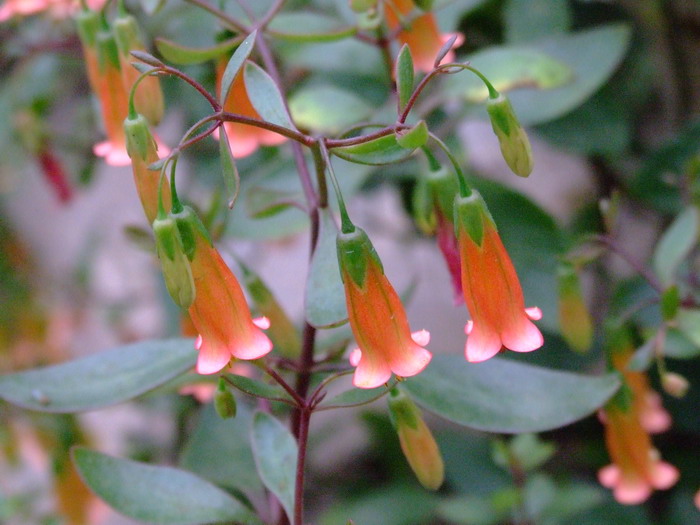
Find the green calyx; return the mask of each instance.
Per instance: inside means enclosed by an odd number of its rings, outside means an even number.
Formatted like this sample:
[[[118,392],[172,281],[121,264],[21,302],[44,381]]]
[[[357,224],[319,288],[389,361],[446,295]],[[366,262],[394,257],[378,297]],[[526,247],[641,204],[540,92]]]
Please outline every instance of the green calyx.
[[[119,52],[123,56],[128,57],[131,50],[143,48],[143,44],[139,32],[139,28],[136,19],[127,13],[126,15],[121,15],[114,20],[113,27]]]
[[[427,180],[435,205],[446,218],[452,218],[455,198],[458,193],[458,183],[456,178],[451,171],[444,167],[436,171],[431,171],[428,176]]]
[[[206,228],[192,208],[188,206],[183,206],[180,204],[178,209],[173,202],[172,211],[170,215],[176,222],[179,233],[182,240],[185,254],[190,261],[194,259],[196,248],[196,236],[201,235],[211,245],[212,241]]]
[[[383,268],[380,260],[369,238],[364,230],[356,227],[354,231],[347,233],[342,232],[337,235],[336,244],[341,277],[344,281],[347,274],[359,288],[364,288],[365,281],[369,264],[377,264],[383,273]]]
[[[393,388],[388,397],[388,402],[390,418],[393,426],[397,429],[402,426],[405,426],[415,430],[418,427],[421,416],[419,410],[411,399],[402,391],[397,388]]]
[[[171,216],[163,218],[156,218],[152,224],[155,237],[157,253],[159,257],[166,286],[174,302],[184,309],[189,308],[194,301],[196,295],[196,291],[189,262],[186,255],[182,239],[175,220]]]
[[[481,246],[484,234],[484,221],[489,221],[495,229],[495,224],[489,212],[485,202],[477,190],[472,190],[472,192],[468,197],[456,196],[454,202],[454,222],[457,233],[463,228],[477,246]]]
[[[124,129],[125,133],[127,150],[129,157],[133,159],[137,157],[145,162],[148,156],[149,146],[155,149],[155,142],[145,118],[141,114],[136,114],[135,117],[129,116],[124,120]]]
[[[81,9],[75,16],[78,34],[83,46],[92,48],[96,46],[96,39],[100,24],[99,14],[95,11],[87,9]]]
[[[111,29],[107,28],[97,32],[96,36],[97,52],[100,71],[103,73],[110,67],[120,69],[118,50],[115,38]]]

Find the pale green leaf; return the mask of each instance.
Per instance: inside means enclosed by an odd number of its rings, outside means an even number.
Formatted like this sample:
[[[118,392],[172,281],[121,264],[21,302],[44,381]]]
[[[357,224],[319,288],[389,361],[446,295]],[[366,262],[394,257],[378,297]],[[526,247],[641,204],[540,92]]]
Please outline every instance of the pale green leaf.
[[[668,287],[674,284],[678,268],[688,256],[696,245],[700,231],[700,214],[695,206],[689,206],[682,212],[677,217],[664,233],[655,248],[652,260],[653,269],[664,287]]]
[[[155,43],[157,48],[160,53],[165,59],[174,64],[185,65],[201,63],[217,58],[232,49],[240,42],[240,38],[236,37],[224,41],[214,46],[203,48],[193,48],[182,45],[164,38],[156,38]]]
[[[300,88],[289,98],[289,106],[292,117],[299,126],[330,135],[336,134],[356,123],[367,119],[373,111],[373,107],[368,104],[353,92],[328,84],[315,84],[310,86]]]
[[[257,31],[252,31],[238,47],[233,54],[226,67],[222,76],[219,98],[220,103],[223,104],[227,98],[234,80],[250,55],[254,47]]]
[[[275,82],[264,70],[254,63],[250,62],[246,64],[244,71],[246,89],[251,102],[253,106],[262,119],[277,125],[290,129],[296,129],[288,113],[282,96]]]
[[[229,209],[233,207],[240,191],[240,176],[231,150],[229,141],[225,126],[219,126],[219,142],[220,158],[222,174],[225,186]]]

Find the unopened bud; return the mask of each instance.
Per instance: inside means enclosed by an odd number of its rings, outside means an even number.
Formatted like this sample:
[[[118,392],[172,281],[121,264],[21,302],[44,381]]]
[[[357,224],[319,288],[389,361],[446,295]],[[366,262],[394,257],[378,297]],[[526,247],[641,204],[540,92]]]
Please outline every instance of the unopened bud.
[[[560,266],[557,273],[558,289],[558,301],[559,321],[561,334],[572,349],[582,353],[588,351],[591,347],[593,335],[593,324],[582,294],[579,276],[573,265],[566,263]]]
[[[530,143],[526,133],[520,124],[508,98],[501,93],[495,98],[488,98],[487,107],[493,129],[498,138],[502,154],[510,169],[518,176],[527,177],[533,170],[533,158]]]
[[[217,413],[222,419],[235,418],[237,411],[237,404],[234,396],[227,386],[223,378],[220,378],[217,389],[214,396],[214,406]]]
[[[665,372],[661,378],[661,383],[665,392],[674,397],[678,398],[682,398],[685,396],[690,385],[687,379],[681,375],[673,372]]]
[[[124,122],[124,128],[126,140],[126,146],[129,157],[133,159],[137,156],[141,160],[146,161],[149,156],[149,151],[156,151],[156,144],[145,119],[142,115],[137,114],[136,118],[127,118]]]
[[[413,402],[406,394],[395,388],[391,392],[388,398],[389,410],[392,423],[398,435],[403,453],[421,485],[430,490],[436,490],[442,485],[444,478],[444,465],[442,457],[436,442],[432,434],[422,418],[419,410]]]
[[[155,236],[157,253],[159,257],[166,286],[174,302],[184,309],[188,309],[195,299],[196,291],[189,261],[185,252],[178,228],[174,219],[170,217],[158,218],[153,222],[153,229]]]

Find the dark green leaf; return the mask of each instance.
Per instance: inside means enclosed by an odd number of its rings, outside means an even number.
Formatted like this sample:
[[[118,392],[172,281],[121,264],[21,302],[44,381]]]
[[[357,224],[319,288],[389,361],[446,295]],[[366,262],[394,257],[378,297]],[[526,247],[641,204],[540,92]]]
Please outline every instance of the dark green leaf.
[[[700,214],[695,206],[689,206],[677,217],[664,233],[655,248],[652,260],[653,269],[664,287],[672,286],[676,279],[676,273],[678,269],[696,245],[700,231]]]
[[[266,384],[258,380],[252,379],[244,376],[231,374],[224,374],[226,381],[236,388],[252,396],[273,400],[283,401],[288,403],[292,401],[288,394],[280,387]]]
[[[396,63],[396,78],[399,101],[399,111],[403,111],[413,92],[414,76],[414,67],[410,49],[407,44],[404,44],[399,53]]]
[[[397,142],[395,135],[392,134],[372,140],[362,144],[331,149],[332,154],[349,161],[362,164],[375,165],[380,165],[398,162],[407,158],[413,153],[413,150],[403,148]]]
[[[44,368],[0,376],[0,398],[24,408],[46,412],[66,413],[92,410],[116,404],[136,397],[158,386],[183,373],[195,365],[197,355],[192,340],[182,339],[148,341],[127,345],[65,363]]]
[[[229,489],[239,490],[252,498],[260,497],[264,490],[256,470],[250,443],[250,429],[252,421],[252,412],[245,400],[238,403],[238,412],[235,419],[224,420],[219,417],[211,404],[203,408],[196,426],[184,448],[180,460],[180,466],[216,484]]]
[[[235,37],[224,41],[214,46],[205,48],[193,48],[184,46],[164,38],[157,38],[155,41],[156,46],[161,55],[167,60],[175,64],[182,65],[196,64],[215,59],[233,49],[240,41],[240,37]]]
[[[505,9],[504,16],[506,27],[506,37],[509,42],[526,42],[553,35],[565,33],[569,30],[571,23],[571,8],[568,3],[557,0],[510,0]]]
[[[227,65],[222,78],[219,97],[219,101],[222,105],[226,100],[233,82],[253,50],[257,33],[257,29],[248,35],[245,40],[241,43],[232,56]]]
[[[308,322],[313,326],[320,328],[336,326],[346,321],[348,317],[345,300],[345,294],[338,263],[336,247],[336,236],[338,232],[331,210],[326,208],[320,211],[320,223],[319,236],[306,283],[305,298],[305,315]]]
[[[289,129],[296,129],[288,113],[282,96],[275,82],[264,70],[254,63],[248,62],[244,69],[246,89],[252,105],[263,120],[270,122]]]
[[[222,173],[227,194],[229,208],[233,207],[240,191],[240,176],[234,159],[231,151],[225,125],[218,128],[219,132],[219,140],[220,158]]]
[[[562,427],[585,417],[599,408],[616,392],[620,385],[619,377],[615,374],[599,376],[585,376],[542,368],[498,358],[476,364],[467,364],[462,356],[435,355],[424,373],[408,379],[403,384],[417,402],[428,410],[459,424],[480,430],[508,433],[537,432]]]
[[[321,410],[331,408],[337,408],[358,406],[367,404],[382,397],[389,392],[389,388],[383,386],[372,389],[366,389],[354,388],[341,393],[327,401],[323,402],[320,407]]]
[[[297,464],[297,443],[286,427],[271,415],[261,412],[254,414],[251,436],[253,452],[258,472],[264,484],[280,501],[291,521],[293,515],[296,468]]]
[[[88,487],[118,512],[141,522],[160,524],[188,524],[215,523],[232,521],[248,524],[263,523],[238,501],[216,486],[190,473],[170,467],[155,466],[110,456],[82,447],[77,447],[72,450],[73,458],[81,477]]]
[[[334,18],[323,14],[308,12],[284,12],[275,16],[268,27],[268,33],[275,38],[282,40],[294,42],[329,42],[350,37],[356,33],[356,27],[350,26],[343,26]]]
[[[326,134],[335,134],[358,122],[365,120],[375,109],[354,93],[345,89],[327,84],[315,84],[310,86],[300,88],[289,98],[289,106],[292,117],[299,126],[317,131]]]

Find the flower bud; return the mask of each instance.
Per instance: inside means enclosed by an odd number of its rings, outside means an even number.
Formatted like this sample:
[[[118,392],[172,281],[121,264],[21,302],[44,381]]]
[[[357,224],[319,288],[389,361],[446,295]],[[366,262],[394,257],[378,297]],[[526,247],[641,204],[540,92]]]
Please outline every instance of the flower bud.
[[[237,411],[237,404],[234,396],[227,386],[223,378],[220,378],[217,389],[214,396],[214,406],[217,413],[222,419],[235,418]]]
[[[388,398],[390,417],[393,425],[398,435],[403,453],[421,485],[430,490],[437,490],[442,485],[444,478],[444,465],[442,457],[436,442],[432,434],[422,418],[419,410],[410,398],[401,391],[395,388],[391,392]]]
[[[567,263],[560,266],[557,273],[558,287],[558,301],[559,319],[561,334],[572,349],[582,353],[588,351],[591,347],[593,335],[593,326],[589,312],[583,299],[579,277],[573,265]]]
[[[163,218],[157,218],[153,223],[157,252],[161,263],[162,271],[168,291],[175,303],[184,309],[189,308],[195,298],[196,291],[189,261],[185,253],[183,243],[176,222],[171,216]]]
[[[495,98],[489,98],[487,102],[487,108],[493,129],[498,138],[501,151],[505,161],[514,173],[522,177],[527,177],[533,169],[533,158],[529,140],[524,130],[520,124],[508,98],[501,93]]]
[[[685,396],[690,385],[686,378],[679,374],[671,372],[665,372],[661,378],[661,383],[665,392],[674,397],[678,398],[682,398]]]

